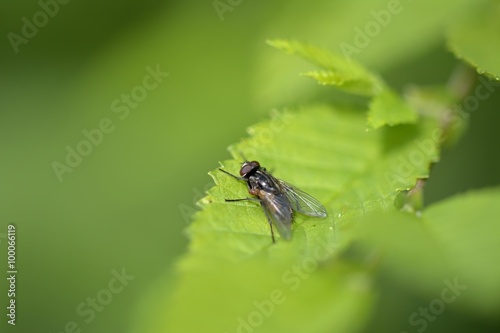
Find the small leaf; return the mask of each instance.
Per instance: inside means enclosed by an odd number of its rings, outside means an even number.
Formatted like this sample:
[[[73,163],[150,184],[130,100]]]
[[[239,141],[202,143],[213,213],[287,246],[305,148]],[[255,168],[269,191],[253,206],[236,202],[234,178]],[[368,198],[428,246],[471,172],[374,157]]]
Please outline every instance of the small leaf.
[[[287,53],[297,55],[310,62],[322,68],[322,70],[310,71],[303,75],[313,78],[319,83],[323,85],[331,85],[349,93],[364,95],[372,97],[368,114],[368,119],[367,123],[369,128],[378,128],[384,125],[391,125],[415,123],[418,118],[418,114],[414,109],[395,93],[388,88],[382,80],[359,64],[353,60],[310,45],[306,45],[296,41],[276,40],[268,41],[268,44]]]
[[[273,40],[266,42],[270,45],[287,53],[297,55],[306,60],[324,69],[320,71],[312,71],[304,74],[315,79],[321,84],[326,85],[333,85],[347,92],[363,95],[372,96],[380,92],[384,87],[384,83],[374,74],[367,70],[359,64],[352,60],[344,57],[335,55],[327,51],[317,47],[300,43],[296,41],[278,40]]]
[[[378,128],[386,124],[390,126],[401,124],[410,124],[416,122],[418,118],[416,110],[403,100],[395,93],[389,90],[386,90],[374,97],[371,101],[368,114],[368,125],[373,128]]]
[[[459,58],[471,64],[476,69],[479,74],[486,74],[496,79],[500,79],[500,58],[499,60],[500,48],[499,40],[500,34],[500,4],[496,1],[491,1],[486,9],[483,9],[479,15],[473,15],[469,21],[457,24],[449,31],[448,42],[449,46],[453,53]]]

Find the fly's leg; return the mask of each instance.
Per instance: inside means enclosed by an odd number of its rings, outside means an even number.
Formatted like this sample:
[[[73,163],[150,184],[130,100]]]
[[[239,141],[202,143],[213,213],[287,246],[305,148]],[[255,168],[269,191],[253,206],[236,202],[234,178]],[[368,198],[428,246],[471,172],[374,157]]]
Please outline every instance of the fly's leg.
[[[226,202],[230,202],[243,201],[250,201],[259,202],[260,204],[260,199],[256,198],[243,198],[239,199],[225,199]]]
[[[261,200],[257,198],[243,198],[239,199],[225,199],[226,202],[248,201],[252,201],[261,203],[261,207],[262,205]],[[268,215],[267,211],[264,209],[263,210],[270,226],[271,232],[272,242],[275,243],[275,241],[272,223],[270,218]]]
[[[260,199],[256,198],[243,198],[239,199],[225,199],[226,202],[230,202],[245,201],[250,201],[259,202],[260,204]],[[219,170],[238,180],[246,181],[246,179],[245,178],[236,176],[224,170],[219,168]],[[252,192],[251,194],[253,194]]]
[[[225,173],[238,180],[242,180],[245,181],[247,180],[242,177],[239,177],[228,172],[224,170],[219,168],[219,170]]]

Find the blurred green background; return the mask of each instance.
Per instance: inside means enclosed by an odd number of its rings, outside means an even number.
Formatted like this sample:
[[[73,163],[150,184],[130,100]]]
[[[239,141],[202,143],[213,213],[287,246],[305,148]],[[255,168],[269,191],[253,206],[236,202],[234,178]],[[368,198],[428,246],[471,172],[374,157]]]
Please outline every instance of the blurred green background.
[[[18,256],[17,332],[63,332],[68,322],[74,321],[83,332],[127,332],[143,297],[171,268],[175,261],[186,249],[187,241],[183,231],[196,207],[194,203],[212,183],[206,172],[218,166],[218,161],[229,157],[226,147],[244,137],[248,126],[267,117],[270,108],[298,105],[316,97],[317,85],[311,80],[298,77],[298,72],[309,67],[303,62],[286,56],[264,45],[265,39],[278,37],[295,38],[325,46],[339,53],[340,42],[352,43],[355,33],[354,28],[372,20],[371,11],[387,8],[388,1],[318,1],[313,4],[300,1],[244,1],[219,16],[212,2],[150,1],[70,1],[51,8],[57,12],[15,51],[8,38],[10,31],[20,35],[26,17],[30,22],[42,8],[38,1],[15,2],[7,0],[0,3],[2,41],[0,45],[0,129],[2,153],[0,191],[0,245],[3,253],[8,223],[17,226]],[[380,73],[399,91],[409,84],[445,84],[458,62],[444,47],[442,30],[446,22],[466,13],[468,1],[401,1],[402,10],[355,58],[370,68]],[[498,144],[500,136],[498,129],[500,94],[496,92],[472,114],[469,131],[455,147],[445,153],[442,161],[434,168],[426,193],[426,201],[430,203],[461,191],[500,183],[500,156],[490,148]],[[114,127],[70,173],[64,173],[60,182],[53,168],[54,161],[65,164],[68,145],[74,149],[85,137],[82,131],[95,129],[107,117]],[[76,313],[78,306],[108,287],[114,273],[123,269],[135,278],[90,320]],[[170,74],[132,108],[127,117],[113,111],[112,102],[140,89],[150,67]],[[0,254],[0,267],[6,272],[6,255]],[[0,327],[14,331],[2,320]]]

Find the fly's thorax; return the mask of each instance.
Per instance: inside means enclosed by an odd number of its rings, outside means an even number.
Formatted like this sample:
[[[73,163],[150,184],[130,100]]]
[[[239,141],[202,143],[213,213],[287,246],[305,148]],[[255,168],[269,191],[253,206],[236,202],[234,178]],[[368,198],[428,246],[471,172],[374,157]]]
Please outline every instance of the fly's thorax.
[[[273,176],[264,171],[259,170],[256,173],[249,177],[248,182],[249,188],[259,191],[262,191],[268,193],[273,193],[277,194],[280,190],[279,186]]]

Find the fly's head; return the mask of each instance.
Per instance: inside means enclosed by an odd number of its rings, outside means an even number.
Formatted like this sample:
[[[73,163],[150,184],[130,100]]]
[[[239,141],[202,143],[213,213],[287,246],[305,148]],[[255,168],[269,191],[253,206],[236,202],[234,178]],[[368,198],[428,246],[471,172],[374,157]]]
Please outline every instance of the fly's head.
[[[259,162],[255,161],[245,161],[242,165],[240,171],[240,176],[246,179],[247,179],[258,170],[261,168]]]

